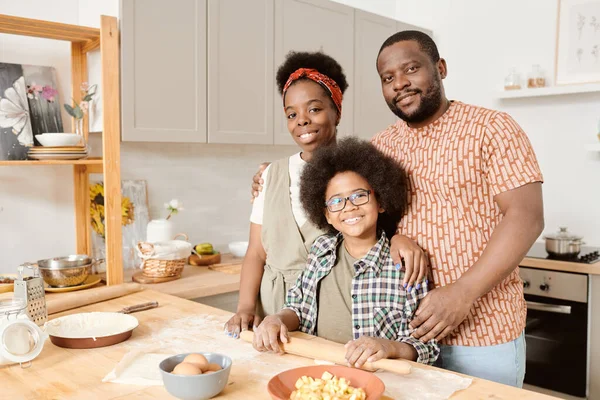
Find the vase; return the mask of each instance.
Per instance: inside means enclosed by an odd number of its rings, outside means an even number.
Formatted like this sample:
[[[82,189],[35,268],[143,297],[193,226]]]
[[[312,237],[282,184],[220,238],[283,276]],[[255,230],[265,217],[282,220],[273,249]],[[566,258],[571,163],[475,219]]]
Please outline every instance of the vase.
[[[75,134],[76,134],[81,137],[80,144],[83,146],[87,145],[86,144],[85,138],[84,136],[83,123],[84,119],[82,118],[80,119],[75,119]]]
[[[156,219],[150,221],[147,226],[146,239],[147,242],[153,243],[172,240],[173,238],[173,226],[171,221],[164,219]]]

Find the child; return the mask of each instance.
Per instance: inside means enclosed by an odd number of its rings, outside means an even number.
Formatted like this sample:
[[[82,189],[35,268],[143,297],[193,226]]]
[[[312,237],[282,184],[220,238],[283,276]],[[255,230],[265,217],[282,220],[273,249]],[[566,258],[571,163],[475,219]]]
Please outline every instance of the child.
[[[298,330],[345,344],[348,364],[356,367],[384,358],[402,358],[432,365],[439,355],[439,347],[434,339],[426,344],[411,336],[412,331],[408,325],[413,317],[419,302],[427,294],[427,283],[406,289],[402,285],[404,271],[396,268],[391,257],[388,237],[393,236],[407,204],[407,183],[403,170],[396,162],[382,154],[369,143],[352,138],[340,140],[338,145],[319,149],[305,168],[301,177],[300,194],[302,204],[311,222],[328,233],[316,239],[312,246],[305,269],[299,277],[295,286],[288,291],[286,307],[278,313],[267,317],[255,330],[253,346],[260,351],[280,351],[278,339],[288,342],[288,331]]]

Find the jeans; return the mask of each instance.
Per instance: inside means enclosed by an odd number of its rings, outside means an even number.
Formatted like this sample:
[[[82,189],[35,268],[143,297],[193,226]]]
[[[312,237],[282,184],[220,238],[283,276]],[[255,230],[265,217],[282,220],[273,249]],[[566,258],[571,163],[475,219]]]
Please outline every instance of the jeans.
[[[452,371],[516,387],[522,388],[525,372],[526,345],[523,332],[518,338],[510,342],[498,345],[488,346],[453,346],[441,345],[441,352],[436,364],[438,367]]]

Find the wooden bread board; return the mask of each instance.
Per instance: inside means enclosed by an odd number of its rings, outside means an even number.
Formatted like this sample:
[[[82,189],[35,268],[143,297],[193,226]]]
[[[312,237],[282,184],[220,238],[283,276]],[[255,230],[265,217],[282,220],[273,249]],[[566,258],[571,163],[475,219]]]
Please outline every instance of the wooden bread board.
[[[234,264],[220,264],[210,265],[208,268],[212,270],[221,272],[234,275],[239,275],[241,272],[241,262],[238,262]]]

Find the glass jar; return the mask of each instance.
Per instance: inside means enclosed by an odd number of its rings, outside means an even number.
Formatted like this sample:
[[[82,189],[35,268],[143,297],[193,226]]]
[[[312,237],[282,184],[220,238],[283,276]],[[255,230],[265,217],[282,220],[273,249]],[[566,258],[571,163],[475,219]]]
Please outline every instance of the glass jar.
[[[540,66],[536,64],[531,67],[533,68],[532,69],[530,73],[529,72],[527,87],[530,88],[538,88],[545,87],[545,78],[543,72],[540,67]]]
[[[521,78],[519,74],[516,69],[517,68],[511,68],[510,72],[509,73],[506,77],[504,83],[504,89],[507,90],[516,90],[521,89]]]
[[[8,300],[0,300],[0,365],[21,364],[21,367],[25,368],[31,365],[31,360],[38,356],[42,350],[46,335],[38,326],[27,317],[26,310],[26,301],[22,299],[12,299]]]

